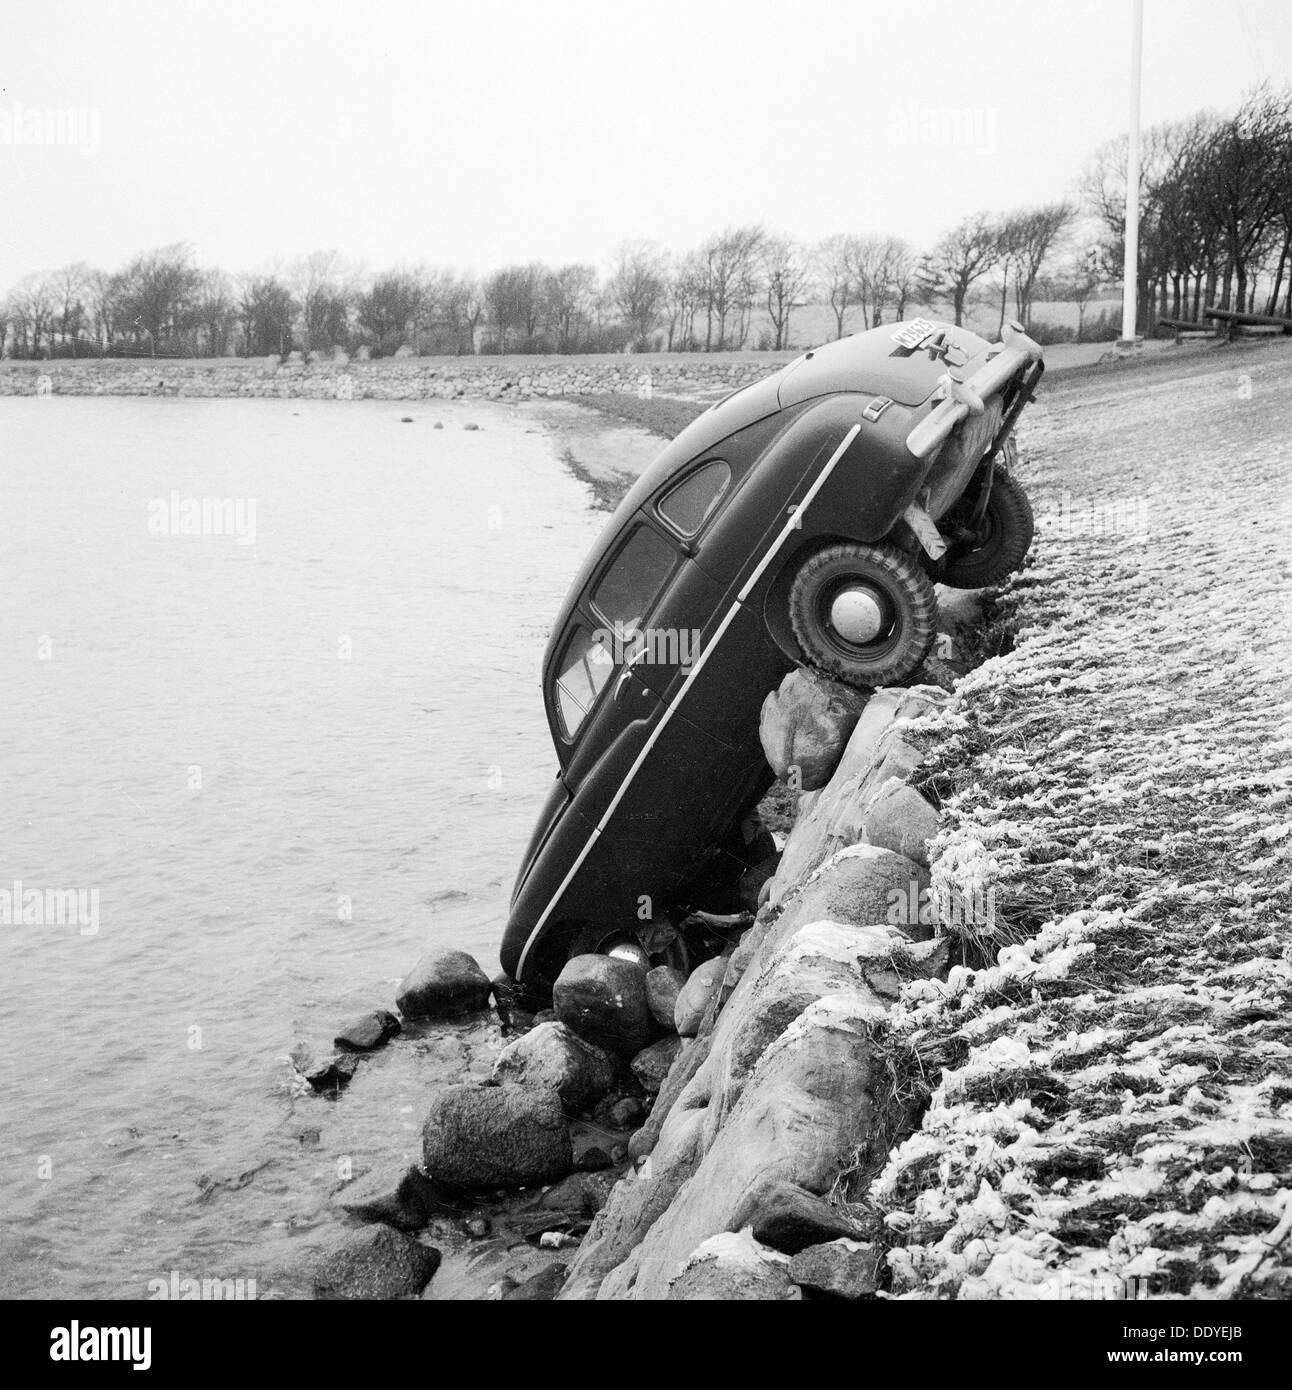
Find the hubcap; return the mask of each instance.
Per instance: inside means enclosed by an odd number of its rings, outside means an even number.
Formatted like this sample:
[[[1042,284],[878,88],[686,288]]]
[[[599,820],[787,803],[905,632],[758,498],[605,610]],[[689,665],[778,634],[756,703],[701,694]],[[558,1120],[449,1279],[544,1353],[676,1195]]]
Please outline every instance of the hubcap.
[[[859,645],[873,641],[884,628],[884,611],[873,590],[859,585],[842,590],[834,597],[830,611],[831,625],[844,640]]]
[[[627,961],[644,969],[649,969],[649,958],[638,942],[620,941],[606,949],[604,953],[613,958]]]

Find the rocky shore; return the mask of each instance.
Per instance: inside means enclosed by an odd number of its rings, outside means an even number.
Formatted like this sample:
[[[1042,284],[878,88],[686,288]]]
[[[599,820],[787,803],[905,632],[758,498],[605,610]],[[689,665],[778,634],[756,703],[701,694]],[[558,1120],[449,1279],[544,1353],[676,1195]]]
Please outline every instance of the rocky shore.
[[[489,1011],[501,1025],[490,1073],[436,1086],[423,1119],[421,1163],[372,1172],[341,1188],[334,1200],[348,1229],[308,1272],[316,1296],[338,1298],[871,1298],[884,1280],[874,1234],[841,1197],[844,1176],[883,1159],[902,1126],[876,1040],[904,982],[944,977],[949,957],[928,919],[929,842],[939,826],[937,812],[917,789],[919,761],[907,734],[916,723],[939,715],[953,698],[936,684],[882,691],[869,698],[825,678],[796,670],[766,699],[761,726],[764,748],[779,777],[802,790],[797,820],[742,929],[732,931],[722,951],[689,973],[597,955],[572,958],[556,982],[550,1010],[533,1016],[519,1009],[506,978],[489,979],[469,954],[437,947],[416,963],[397,991],[394,1012],[379,1009],[342,1027],[330,1056],[296,1059],[305,1084],[339,1097],[369,1051],[392,1044],[402,1028],[434,1029]],[[963,654],[981,618],[976,603],[948,601],[943,636]]]

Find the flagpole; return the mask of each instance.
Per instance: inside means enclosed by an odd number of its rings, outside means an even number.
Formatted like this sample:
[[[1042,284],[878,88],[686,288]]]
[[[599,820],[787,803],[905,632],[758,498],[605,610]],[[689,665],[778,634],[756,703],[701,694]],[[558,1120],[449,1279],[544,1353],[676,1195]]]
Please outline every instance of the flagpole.
[[[1142,53],[1143,0],[1132,0],[1131,89],[1130,120],[1128,142],[1125,221],[1125,244],[1122,335],[1123,342],[1132,343],[1136,340],[1138,285],[1138,239],[1140,160],[1140,108]]]

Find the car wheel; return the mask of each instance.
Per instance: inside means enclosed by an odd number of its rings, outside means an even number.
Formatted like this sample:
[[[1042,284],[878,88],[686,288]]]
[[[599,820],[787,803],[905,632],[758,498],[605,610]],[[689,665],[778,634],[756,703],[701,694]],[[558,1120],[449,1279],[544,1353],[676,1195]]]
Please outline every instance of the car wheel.
[[[807,663],[862,689],[898,683],[915,671],[928,653],[934,634],[936,599],[932,584],[917,561],[892,543],[875,544],[837,543],[815,553],[803,564],[794,581],[789,600],[791,624]]]
[[[1023,489],[1011,474],[997,466],[992,479],[991,490],[981,525],[976,532],[951,540],[941,574],[941,582],[953,588],[972,589],[998,584],[1021,567],[1033,539],[1034,521],[1031,505]],[[959,501],[943,520],[940,527],[951,536],[966,528],[972,512],[976,494],[971,492]]]

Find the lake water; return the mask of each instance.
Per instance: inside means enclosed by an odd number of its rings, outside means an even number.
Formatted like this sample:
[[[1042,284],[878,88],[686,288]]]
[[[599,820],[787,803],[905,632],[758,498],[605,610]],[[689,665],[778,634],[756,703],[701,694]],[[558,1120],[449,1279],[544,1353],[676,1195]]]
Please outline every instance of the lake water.
[[[37,920],[75,901],[79,918],[0,924],[0,1296],[144,1297],[153,1278],[256,1277],[261,1292],[300,1293],[291,1271],[334,1225],[326,1201],[344,1165],[417,1150],[429,1057],[448,1066],[483,1067],[478,1026],[394,1046],[367,1064],[339,1102],[294,1093],[285,1054],[298,1037],[328,1041],[341,1022],[372,1007],[392,1007],[395,983],[430,943],[465,947],[492,973],[515,866],[555,763],[536,685],[546,627],[603,518],[524,415],[483,404],[57,398],[0,400],[0,645],[7,673],[0,715],[0,898],[19,882]],[[239,504],[204,519],[242,534],[194,534],[203,500]]]

